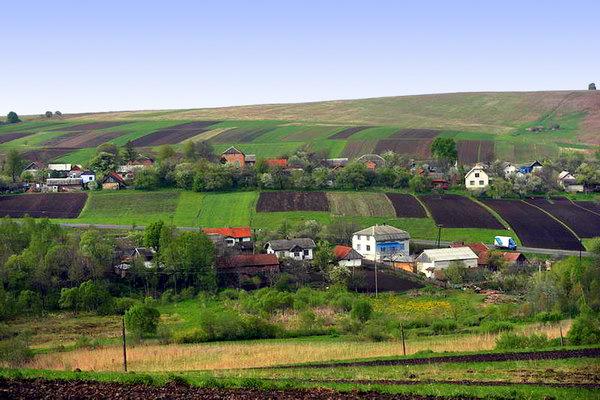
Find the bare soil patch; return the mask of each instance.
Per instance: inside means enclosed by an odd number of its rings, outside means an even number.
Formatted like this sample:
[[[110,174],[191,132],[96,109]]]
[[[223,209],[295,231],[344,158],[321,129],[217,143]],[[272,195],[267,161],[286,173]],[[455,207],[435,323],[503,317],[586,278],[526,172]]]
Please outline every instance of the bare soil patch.
[[[333,135],[328,138],[330,139],[346,139],[355,134],[366,129],[371,128],[371,126],[356,126],[358,127],[354,127],[348,128],[336,133]]]
[[[262,127],[258,128],[232,128],[224,131],[212,139],[213,143],[249,143],[253,141],[262,135],[268,132],[272,131],[276,129],[275,127]]]
[[[54,146],[62,148],[80,149],[81,148],[96,147],[111,140],[119,137],[126,133],[119,131],[101,133],[96,131],[88,131],[82,132],[76,131],[78,132],[71,132],[65,135],[53,139],[45,143],[45,146]]]
[[[437,137],[442,131],[431,129],[403,129],[390,136],[390,138],[405,139],[433,139]]]
[[[352,141],[348,141],[342,152],[342,156],[351,159],[357,158],[363,155],[373,153],[377,142],[372,140],[356,140]]]
[[[4,134],[0,134],[0,144],[5,143],[31,135],[35,133],[36,132],[23,131],[21,132],[12,132]]]
[[[85,204],[87,197],[87,193],[50,193],[46,194],[28,194],[18,195],[0,196],[0,217],[8,216],[12,218],[20,218],[26,215],[37,218],[41,217],[50,218],[77,218]]]
[[[220,121],[197,121],[178,125],[167,128],[161,129],[132,141],[132,145],[139,147],[147,147],[158,146],[166,144],[176,144],[209,130],[211,126],[219,122]]]
[[[491,162],[494,158],[494,144],[492,141],[480,140],[466,140],[457,142],[458,161],[462,164],[474,164],[478,162]]]
[[[476,228],[499,229],[504,229],[501,223],[487,210],[482,206],[466,197],[458,195],[447,194],[443,195],[423,195],[418,197],[423,201],[430,211],[436,223],[442,225],[447,228]]]
[[[48,162],[60,157],[73,151],[73,149],[65,148],[47,148],[45,149],[40,149],[27,151],[23,153],[23,157],[27,160],[34,162],[48,163]]]
[[[377,154],[382,154],[388,151],[393,151],[396,153],[401,154],[412,155],[421,158],[429,158],[431,155],[430,147],[433,139],[415,139],[389,138],[377,141],[374,152]]]
[[[396,217],[409,218],[426,218],[427,216],[426,211],[418,200],[413,196],[409,194],[393,193],[386,193],[386,195],[391,202],[395,210]]]
[[[572,229],[579,237],[590,238],[600,236],[600,215],[594,213],[575,205],[565,198],[556,198],[549,200],[542,198],[526,199],[527,202],[543,209],[551,214]]]
[[[330,206],[325,192],[261,192],[257,203],[256,210],[260,212],[302,211],[330,211]]]

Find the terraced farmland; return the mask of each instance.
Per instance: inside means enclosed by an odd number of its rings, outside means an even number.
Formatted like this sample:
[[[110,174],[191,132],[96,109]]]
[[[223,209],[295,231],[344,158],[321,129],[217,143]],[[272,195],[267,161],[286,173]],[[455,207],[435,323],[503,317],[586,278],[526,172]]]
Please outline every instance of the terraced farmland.
[[[195,136],[210,129],[209,127],[219,122],[215,121],[197,121],[188,123],[177,125],[159,130],[141,137],[133,141],[132,142],[134,146],[143,147],[147,147],[158,146],[166,144],[175,144]]]
[[[475,228],[498,229],[503,229],[503,225],[485,208],[466,197],[457,195],[447,194],[443,195],[424,195],[419,197],[426,205],[430,211],[436,223],[448,228]]]
[[[396,213],[391,202],[385,194],[381,193],[359,193],[337,192],[328,192],[327,197],[330,207],[332,213],[336,215],[351,216],[376,217],[394,217]]]
[[[391,202],[394,208],[396,217],[407,218],[426,218],[427,214],[421,203],[412,195],[408,194],[392,193],[387,193],[386,195]]]
[[[464,165],[468,165],[480,162],[484,162],[488,163],[494,160],[494,142],[486,140],[466,140],[457,142],[458,162]]]
[[[532,204],[546,211],[573,230],[579,237],[586,238],[590,238],[600,236],[600,215],[591,212],[575,205],[569,200],[565,198],[554,198],[550,200],[543,198],[526,199],[527,203]]]

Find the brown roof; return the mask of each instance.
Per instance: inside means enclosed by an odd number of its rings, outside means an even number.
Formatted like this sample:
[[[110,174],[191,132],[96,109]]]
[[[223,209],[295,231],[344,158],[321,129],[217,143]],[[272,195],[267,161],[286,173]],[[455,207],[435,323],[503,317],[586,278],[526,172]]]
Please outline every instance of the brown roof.
[[[279,262],[277,256],[273,254],[243,254],[233,256],[226,259],[219,265],[223,268],[257,267],[279,266]]]
[[[503,260],[509,263],[516,263],[521,257],[525,260],[525,256],[522,253],[518,252],[504,252],[502,255]]]

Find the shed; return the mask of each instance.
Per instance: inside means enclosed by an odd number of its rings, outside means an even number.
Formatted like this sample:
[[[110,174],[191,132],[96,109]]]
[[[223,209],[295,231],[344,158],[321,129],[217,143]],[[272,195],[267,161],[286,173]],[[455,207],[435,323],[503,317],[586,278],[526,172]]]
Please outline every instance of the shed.
[[[430,278],[435,276],[436,271],[447,269],[452,262],[456,261],[461,262],[468,268],[476,268],[478,265],[478,256],[467,246],[463,247],[434,249],[424,250],[416,259],[417,271],[423,273]]]

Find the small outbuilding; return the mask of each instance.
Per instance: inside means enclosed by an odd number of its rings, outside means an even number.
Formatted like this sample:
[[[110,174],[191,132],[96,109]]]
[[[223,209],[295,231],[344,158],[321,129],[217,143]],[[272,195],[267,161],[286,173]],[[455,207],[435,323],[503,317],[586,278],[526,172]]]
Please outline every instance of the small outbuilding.
[[[121,176],[115,172],[109,172],[104,178],[101,183],[102,183],[102,188],[106,190],[117,190],[126,188],[127,184]]]
[[[362,263],[362,255],[356,251],[352,247],[346,246],[338,245],[334,247],[333,252],[336,260],[339,266],[350,267],[360,267]]]
[[[286,258],[297,260],[313,260],[313,252],[316,247],[314,240],[309,238],[296,238],[294,239],[289,239],[273,240],[267,243],[265,247],[268,254],[275,254],[279,259]]]
[[[416,268],[418,272],[424,273],[427,277],[431,278],[435,276],[437,272],[448,268],[452,262],[462,262],[466,268],[476,268],[478,265],[478,257],[470,248],[465,246],[465,247],[432,249],[424,250],[416,259]]]

